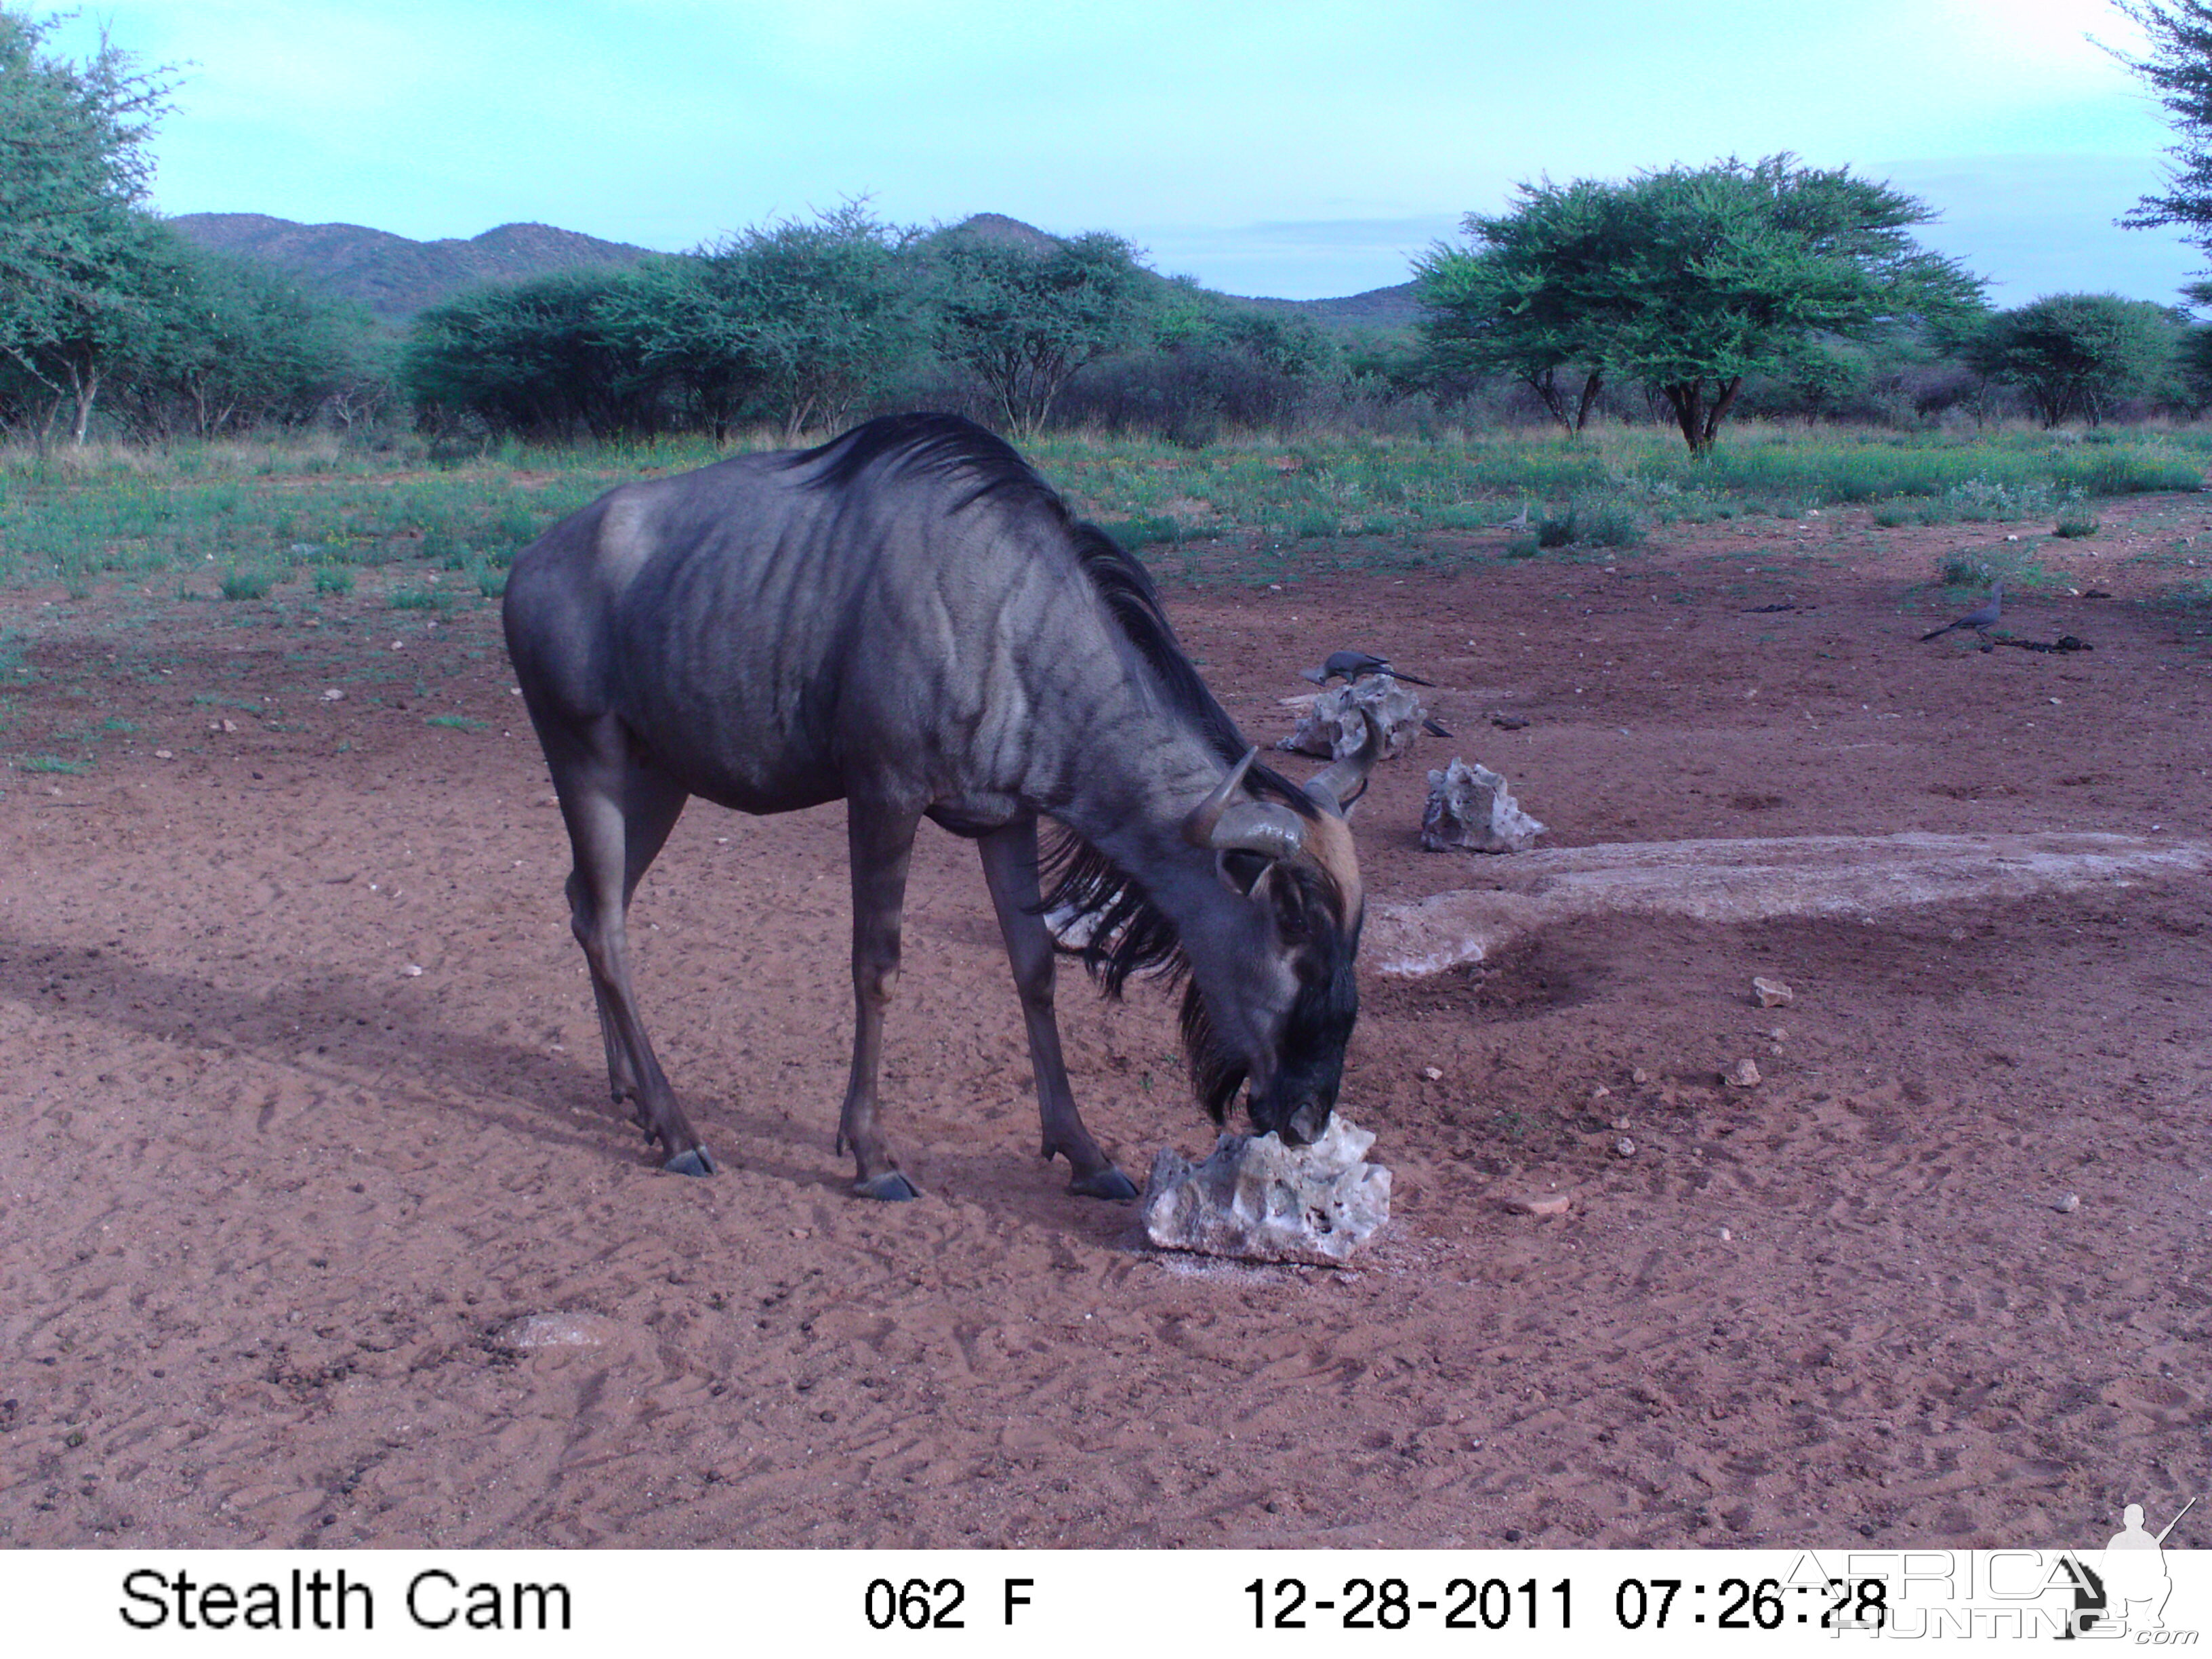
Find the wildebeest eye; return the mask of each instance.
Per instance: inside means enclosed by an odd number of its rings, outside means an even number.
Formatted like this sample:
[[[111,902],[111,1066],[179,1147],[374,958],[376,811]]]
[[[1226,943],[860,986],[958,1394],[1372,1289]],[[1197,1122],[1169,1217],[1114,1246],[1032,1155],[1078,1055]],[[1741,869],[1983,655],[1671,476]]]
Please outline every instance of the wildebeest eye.
[[[1274,860],[1265,854],[1243,850],[1231,850],[1217,853],[1217,872],[1224,884],[1240,895],[1249,896]]]
[[[1279,932],[1286,942],[1303,943],[1311,939],[1315,931],[1312,896],[1303,884],[1294,881],[1278,883],[1276,890],[1276,916]]]

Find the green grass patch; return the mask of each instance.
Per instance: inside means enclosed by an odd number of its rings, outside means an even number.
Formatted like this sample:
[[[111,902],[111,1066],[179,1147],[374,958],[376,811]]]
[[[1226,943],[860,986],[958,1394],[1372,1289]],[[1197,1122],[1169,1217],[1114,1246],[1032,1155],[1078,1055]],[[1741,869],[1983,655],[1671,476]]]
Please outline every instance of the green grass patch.
[[[1420,541],[1437,532],[1498,530],[1525,503],[1533,524],[1575,519],[1575,532],[1555,545],[1620,546],[1663,524],[1869,504],[1877,524],[2059,519],[2071,504],[2149,490],[2197,490],[2212,461],[2212,428],[2103,430],[2081,441],[2037,431],[1915,432],[1734,422],[1707,459],[1694,460],[1669,428],[1607,425],[1571,443],[1549,433],[1504,429],[1413,438],[1317,434],[1218,437],[1197,446],[1145,438],[1053,434],[1023,447],[1083,516],[1109,524],[1127,546],[1173,548],[1176,565],[1194,580],[1276,580],[1309,569],[1408,568],[1465,556]],[[159,573],[185,597],[262,597],[242,586],[264,572],[314,567],[316,592],[341,594],[353,569],[388,565],[466,573],[479,586],[550,524],[618,483],[704,465],[722,453],[700,440],[544,447],[507,442],[432,471],[422,440],[356,449],[321,436],[288,443],[233,442],[152,449],[92,447],[64,460],[0,449],[0,582],[62,581],[75,594],[111,574],[143,582]]]
[[[221,592],[225,600],[257,600],[265,598],[276,582],[273,574],[264,571],[234,569],[224,574],[221,582]]]
[[[26,757],[19,763],[20,769],[28,772],[48,774],[82,775],[93,769],[91,762],[75,761],[52,755],[37,755]]]
[[[2154,601],[2160,608],[2200,616],[2212,615],[2212,580],[2199,579],[2166,589],[2157,595]]]
[[[1944,587],[1984,592],[2002,580],[2008,591],[2022,592],[2035,588],[2057,585],[2061,580],[2045,568],[2031,547],[2023,550],[2008,544],[2002,547],[1956,551],[1944,557],[1938,565],[1936,580]]]
[[[426,717],[425,725],[463,731],[475,732],[488,729],[488,723],[468,716],[447,714]]]
[[[451,595],[438,590],[403,588],[391,593],[387,600],[388,608],[397,611],[424,611],[442,612],[452,609],[454,602]]]

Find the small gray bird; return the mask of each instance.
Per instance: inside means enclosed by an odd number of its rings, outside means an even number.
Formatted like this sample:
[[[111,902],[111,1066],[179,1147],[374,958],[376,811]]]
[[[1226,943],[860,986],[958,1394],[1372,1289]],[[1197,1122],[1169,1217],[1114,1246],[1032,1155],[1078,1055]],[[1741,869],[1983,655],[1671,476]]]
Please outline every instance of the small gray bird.
[[[1965,616],[1921,636],[1923,643],[1957,629],[1972,629],[1986,637],[1986,631],[1997,623],[2002,615],[2002,581],[1994,582],[1989,598],[1984,605]]]
[[[1302,676],[1316,684],[1324,684],[1339,677],[1352,684],[1369,675],[1383,674],[1419,685],[1431,686],[1435,684],[1394,668],[1386,659],[1364,652],[1345,650],[1333,653],[1320,668],[1301,671]]]

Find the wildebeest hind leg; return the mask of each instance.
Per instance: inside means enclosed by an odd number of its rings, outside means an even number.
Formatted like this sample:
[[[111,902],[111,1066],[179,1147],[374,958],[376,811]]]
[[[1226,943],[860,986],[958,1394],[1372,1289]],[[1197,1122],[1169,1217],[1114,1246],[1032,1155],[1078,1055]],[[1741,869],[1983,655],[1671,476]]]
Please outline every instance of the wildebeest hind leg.
[[[884,1018],[898,979],[903,896],[919,813],[854,798],[848,799],[854,936],[852,966],[855,1000],[854,1036],[848,1091],[841,1111],[837,1150],[852,1152],[856,1164],[855,1194],[889,1201],[912,1199],[919,1193],[897,1166],[876,1123]]]
[[[626,912],[636,884],[665,841],[688,796],[634,752],[617,721],[601,721],[574,748],[548,744],[548,754],[572,842],[575,863],[567,885],[574,931],[586,956],[607,1051],[611,1091],[617,1099],[632,1098],[637,1120],[668,1155],[665,1167],[682,1174],[711,1175],[716,1165],[684,1114],[652,1049],[632,989],[626,940]]]
[[[1071,1193],[1095,1197],[1127,1200],[1138,1196],[1134,1185],[1109,1158],[1081,1121],[1066,1075],[1054,1013],[1054,964],[1050,940],[1040,913],[1037,823],[1029,816],[978,838],[978,847],[984,873],[994,904],[1024,1014],[1039,1101],[1044,1157],[1066,1156],[1072,1168]]]

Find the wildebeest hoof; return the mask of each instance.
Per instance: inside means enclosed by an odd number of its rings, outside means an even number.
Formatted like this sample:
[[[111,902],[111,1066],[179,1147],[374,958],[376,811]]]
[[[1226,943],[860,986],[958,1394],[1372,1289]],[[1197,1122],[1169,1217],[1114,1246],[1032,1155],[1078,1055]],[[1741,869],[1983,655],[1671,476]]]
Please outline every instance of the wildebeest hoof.
[[[665,1171],[691,1176],[708,1176],[718,1172],[717,1165],[710,1152],[702,1146],[698,1146],[668,1159],[662,1166]]]
[[[852,1189],[856,1195],[884,1201],[896,1202],[912,1200],[921,1196],[918,1191],[901,1171],[894,1170],[865,1180],[856,1180]]]
[[[1101,1170],[1087,1175],[1078,1174],[1071,1181],[1068,1189],[1071,1194],[1121,1201],[1134,1200],[1139,1194],[1132,1180],[1117,1168],[1109,1165]]]

